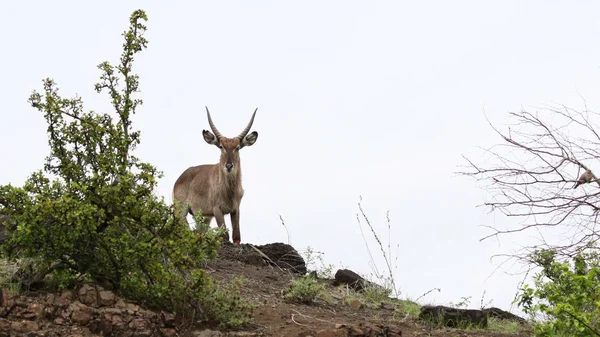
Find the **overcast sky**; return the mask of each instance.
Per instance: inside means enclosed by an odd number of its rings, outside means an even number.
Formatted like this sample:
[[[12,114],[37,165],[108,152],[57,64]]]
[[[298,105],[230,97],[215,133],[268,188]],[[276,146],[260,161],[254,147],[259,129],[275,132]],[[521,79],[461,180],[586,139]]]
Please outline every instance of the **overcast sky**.
[[[26,103],[32,89],[41,89],[41,78],[54,77],[64,96],[81,95],[88,110],[109,111],[108,97],[92,90],[100,75],[96,65],[105,60],[116,63],[121,52],[122,36],[133,9],[147,10],[149,47],[138,59],[134,70],[140,75],[143,105],[134,119],[134,127],[142,131],[142,142],[136,154],[165,172],[157,191],[169,201],[174,180],[189,166],[218,162],[219,150],[205,143],[200,132],[208,127],[203,106],[207,105],[219,130],[230,138],[240,133],[258,106],[253,129],[260,133],[256,144],[241,151],[245,193],[241,210],[242,242],[258,244],[289,241],[278,215],[284,217],[292,244],[300,251],[309,246],[325,253],[325,261],[369,274],[369,258],[356,218],[359,195],[375,229],[387,245],[386,211],[391,212],[391,245],[399,245],[396,278],[404,297],[416,298],[435,286],[442,289],[421,301],[445,304],[472,295],[471,306],[477,307],[485,290],[485,301],[508,310],[522,275],[510,276],[516,269],[507,265],[494,273],[500,261],[489,261],[492,254],[509,252],[526,235],[520,234],[479,242],[489,232],[481,224],[509,225],[506,218],[475,207],[484,201],[484,192],[478,189],[474,181],[454,174],[464,163],[461,154],[477,159],[479,146],[490,146],[500,141],[487,124],[484,114],[501,127],[509,111],[558,103],[580,108],[584,96],[590,108],[596,107],[600,78],[600,3],[589,1],[568,2],[550,1],[288,1],[42,1],[4,1],[0,4],[2,117],[0,127],[3,160],[0,183],[21,185],[32,171],[42,168],[48,149],[44,117]],[[364,230],[380,269],[384,264],[368,230]]]

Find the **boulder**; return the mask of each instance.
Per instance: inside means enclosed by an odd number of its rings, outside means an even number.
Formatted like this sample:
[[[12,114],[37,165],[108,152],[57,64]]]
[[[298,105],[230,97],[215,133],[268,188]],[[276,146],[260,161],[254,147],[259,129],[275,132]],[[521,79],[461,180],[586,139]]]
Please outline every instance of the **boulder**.
[[[442,306],[423,306],[420,310],[419,318],[423,320],[428,321],[436,325],[458,328],[470,327],[485,328],[487,327],[487,314],[481,310],[473,309],[465,309]]]
[[[338,269],[334,277],[333,285],[336,286],[343,284],[345,284],[357,291],[361,291],[375,287],[381,288],[382,292],[384,290],[381,286],[374,283],[366,280],[362,277],[356,273],[351,270],[347,269]]]
[[[524,323],[528,321],[527,320],[523,318],[511,313],[501,309],[494,307],[489,308],[483,309],[483,311],[488,317],[494,317],[499,319],[506,320],[516,321],[520,323]]]
[[[296,250],[295,248],[288,244],[280,243],[272,243],[256,247],[278,266],[283,269],[287,269],[300,274],[303,275],[307,273],[306,265],[304,260]]]
[[[231,244],[224,244],[218,253],[219,258],[222,259],[241,262],[245,264],[258,266],[271,265],[277,266],[282,269],[286,269],[299,274],[304,275],[307,271],[305,261],[295,249],[290,245],[282,243],[270,243],[272,244],[260,245],[242,244],[236,247]]]

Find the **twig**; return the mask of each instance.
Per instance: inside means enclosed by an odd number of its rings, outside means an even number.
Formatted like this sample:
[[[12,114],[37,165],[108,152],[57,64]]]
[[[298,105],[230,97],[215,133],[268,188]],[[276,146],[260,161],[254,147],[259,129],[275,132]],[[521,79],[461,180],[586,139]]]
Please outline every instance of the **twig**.
[[[433,288],[429,290],[421,295],[416,299],[415,298],[415,302],[416,302],[423,297],[427,296],[427,295],[436,290],[439,292],[441,292],[441,289],[439,288]]]
[[[326,323],[334,324],[333,322],[326,320],[321,319],[314,317],[309,316],[301,313],[298,311],[294,309],[290,309],[298,315],[302,317],[307,319],[311,319]],[[292,317],[294,317],[294,314],[292,314]]]
[[[577,321],[582,324],[597,336],[600,336],[600,332],[589,325],[577,317],[573,314],[568,311],[564,311],[566,314],[570,316]]]
[[[308,326],[307,324],[303,324],[299,323],[295,320],[295,315],[297,314],[291,314],[291,320],[296,324],[302,326]]]
[[[280,219],[281,223],[286,231],[288,239],[288,245],[291,245],[291,240],[289,232],[285,223],[284,220],[280,214],[278,214]]]

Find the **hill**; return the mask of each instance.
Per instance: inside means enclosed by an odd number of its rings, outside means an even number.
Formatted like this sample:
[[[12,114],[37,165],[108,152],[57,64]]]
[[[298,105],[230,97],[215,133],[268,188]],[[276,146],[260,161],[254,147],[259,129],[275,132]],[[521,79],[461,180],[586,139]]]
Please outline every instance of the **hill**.
[[[344,284],[340,277],[344,272],[338,271],[336,279],[321,279],[315,272],[302,276],[307,272],[304,261],[294,248],[281,242],[260,246],[245,244],[235,247],[229,244],[223,245],[217,258],[207,263],[206,268],[216,282],[228,282],[240,277],[239,289],[242,296],[253,301],[256,305],[253,316],[253,323],[244,325],[239,331],[219,331],[216,327],[179,325],[169,313],[146,310],[137,304],[125,301],[99,285],[86,284],[76,289],[59,293],[33,292],[13,294],[7,289],[2,289],[0,300],[0,336],[103,336],[186,336],[207,337],[230,336],[266,336],[289,337],[320,336],[437,336],[442,337],[475,336],[488,337],[529,336],[529,326],[515,317],[506,317],[514,320],[502,320],[494,316],[492,311],[487,312],[486,327],[461,329],[447,327],[419,319],[419,305],[409,301],[380,297],[375,291],[377,286],[361,280],[352,284]],[[295,293],[290,293],[292,280],[301,280],[295,284]],[[357,285],[364,285],[365,290],[359,292]]]

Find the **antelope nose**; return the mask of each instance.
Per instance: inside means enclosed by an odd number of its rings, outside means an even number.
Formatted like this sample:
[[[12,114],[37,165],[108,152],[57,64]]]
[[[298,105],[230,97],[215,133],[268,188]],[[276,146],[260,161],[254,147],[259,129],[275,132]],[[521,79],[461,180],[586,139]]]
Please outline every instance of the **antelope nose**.
[[[233,168],[233,164],[231,163],[227,163],[225,166],[228,171],[229,171]]]

